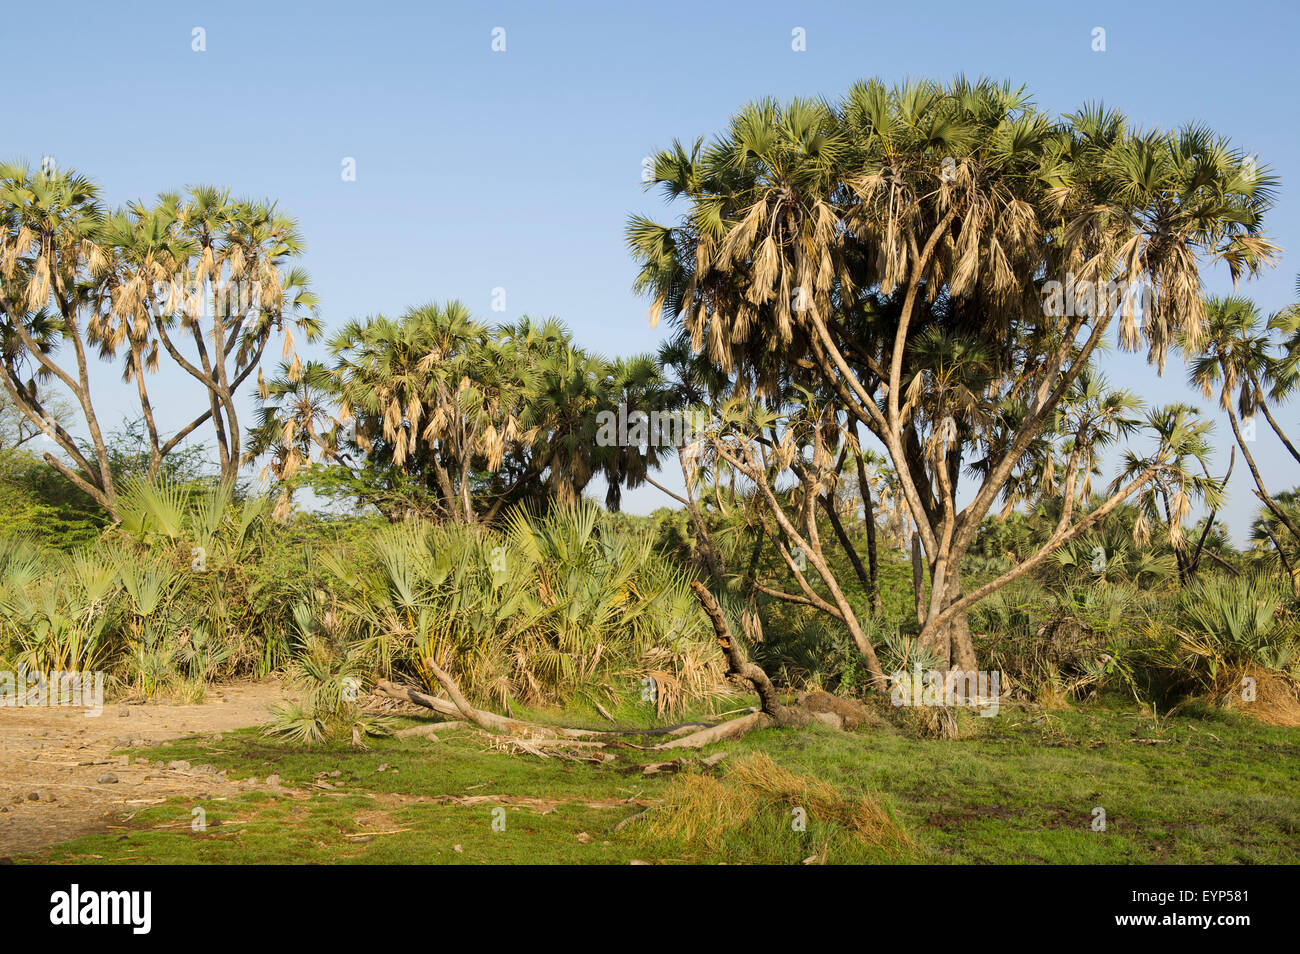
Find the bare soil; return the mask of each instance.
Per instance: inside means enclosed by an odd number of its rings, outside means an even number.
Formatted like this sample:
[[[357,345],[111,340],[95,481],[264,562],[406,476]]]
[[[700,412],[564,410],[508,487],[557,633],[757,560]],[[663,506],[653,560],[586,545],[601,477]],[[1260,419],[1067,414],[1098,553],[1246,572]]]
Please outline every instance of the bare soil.
[[[285,698],[281,682],[270,679],[256,682],[233,683],[211,688],[202,704],[192,705],[106,703],[99,717],[87,717],[86,710],[67,707],[0,707],[0,859],[116,827],[133,812],[177,796],[209,800],[238,792],[242,788],[208,766],[170,767],[152,758],[115,756],[112,751],[259,725],[268,719],[268,707]]]

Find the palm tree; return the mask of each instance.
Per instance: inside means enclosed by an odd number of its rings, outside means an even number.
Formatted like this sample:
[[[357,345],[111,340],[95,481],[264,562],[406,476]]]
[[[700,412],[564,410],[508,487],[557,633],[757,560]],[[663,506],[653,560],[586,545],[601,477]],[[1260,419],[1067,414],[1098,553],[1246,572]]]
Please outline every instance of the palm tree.
[[[1271,428],[1294,459],[1300,463],[1300,453],[1271,413],[1269,403],[1284,403],[1292,397],[1300,385],[1300,304],[1293,304],[1273,315],[1268,322],[1268,333],[1281,336],[1276,346],[1282,351],[1279,355],[1273,355],[1266,365],[1263,380],[1268,384],[1268,400],[1260,403],[1260,408]],[[1264,390],[1259,378],[1251,380],[1257,390]],[[1300,297],[1300,275],[1296,285],[1297,297]]]
[[[1134,541],[1141,548],[1147,545],[1152,524],[1165,523],[1169,544],[1176,557],[1180,582],[1187,583],[1190,570],[1183,525],[1194,501],[1202,501],[1215,512],[1222,505],[1225,480],[1214,479],[1208,473],[1208,462],[1214,452],[1209,436],[1213,428],[1212,423],[1198,418],[1196,410],[1189,405],[1177,403],[1150,411],[1144,425],[1153,434],[1162,450],[1160,465],[1153,478],[1134,498],[1139,512],[1133,528]],[[1129,478],[1149,467],[1149,460],[1128,452],[1118,481]]]
[[[1217,390],[1221,409],[1227,414],[1237,446],[1241,451],[1255,483],[1256,495],[1293,541],[1300,542],[1300,523],[1272,497],[1264,482],[1241,426],[1242,419],[1251,419],[1263,409],[1271,425],[1289,448],[1290,443],[1267,410],[1270,388],[1273,396],[1281,399],[1295,385],[1290,357],[1278,357],[1271,333],[1276,328],[1288,328],[1288,319],[1276,317],[1265,326],[1256,307],[1250,300],[1239,297],[1209,297],[1204,300],[1207,319],[1205,334],[1199,343],[1183,342],[1191,357],[1189,378],[1208,398]]]
[[[622,485],[636,486],[659,461],[656,448],[601,447],[597,441],[598,414],[627,401],[650,407],[657,401],[657,371],[649,358],[612,363],[574,347],[569,330],[558,320],[537,321],[526,317],[513,324],[489,327],[475,321],[463,304],[452,302],[412,309],[395,321],[384,317],[350,322],[330,341],[336,359],[332,373],[342,422],[356,417],[354,445],[361,457],[394,473],[406,473],[440,498],[440,514],[460,523],[493,522],[508,506],[528,502],[543,510],[553,502],[573,506],[596,473],[604,472],[610,484],[608,503],[616,510]]]
[[[981,522],[1030,454],[1114,322],[1124,347],[1146,346],[1150,361],[1162,368],[1170,342],[1180,330],[1199,341],[1203,320],[1197,259],[1225,262],[1234,278],[1269,263],[1277,250],[1260,232],[1277,180],[1203,128],[1136,134],[1117,113],[1091,107],[1056,121],[1034,108],[1023,88],[959,80],[945,86],[922,81],[889,88],[876,81],[855,85],[838,104],[762,102],[742,109],[714,144],[665,149],[655,160],[656,182],[687,207],[674,226],[632,217],[626,237],[642,268],[635,287],[651,297],[653,312],[679,325],[720,371],[752,381],[760,396],[776,393],[783,372],[820,391],[885,446],[926,552],[933,586],[923,625],[923,642],[962,668],[975,668],[963,617],[973,602],[1041,563],[1055,547],[1084,531],[1150,478],[1116,489],[1123,494],[1073,521],[1073,505],[1040,551],[972,594],[963,591],[958,570]],[[954,474],[983,457],[974,499],[959,507]],[[1047,309],[1048,280],[1060,277],[1072,289],[1067,309]],[[1142,302],[1135,295],[1078,297],[1073,288],[1111,289],[1151,288]],[[977,378],[955,387],[948,372],[958,357]],[[1084,468],[1089,435],[1083,435],[1072,465]]]
[[[24,163],[0,163],[0,320],[3,324],[5,368],[2,380],[8,396],[27,418],[47,432],[72,462],[72,466],[46,452],[44,460],[113,515],[116,511],[117,493],[113,483],[109,454],[90,393],[88,349],[104,342],[104,328],[94,310],[88,274],[103,267],[108,257],[99,240],[104,217],[98,187],[74,171],[33,171]],[[41,378],[53,379],[66,387],[79,407],[89,435],[93,464],[67,430],[50,416],[38,385]],[[64,368],[55,357],[65,343],[71,346],[72,366]],[[24,364],[39,370],[36,376],[24,376]]]
[[[100,332],[100,357],[111,358],[124,344],[127,350],[123,379],[136,385],[149,455],[147,472],[150,478],[158,477],[164,458],[213,414],[209,408],[165,441],[160,439],[146,377],[159,369],[159,341],[154,329],[155,316],[163,310],[157,300],[157,290],[173,281],[181,265],[193,252],[193,247],[175,231],[177,196],[164,195],[152,210],[136,202],[106,218],[101,229],[101,241],[112,253],[97,276],[95,320],[103,323],[102,315],[109,319]]]
[[[315,463],[328,463],[340,458],[339,439],[340,425],[335,416],[333,379],[327,366],[315,360],[302,364],[280,363],[277,374],[268,382],[259,373],[258,400],[254,426],[249,429],[247,455],[251,461],[265,456],[270,458],[263,472],[263,478],[271,477],[285,485],[275,515],[282,516],[291,503],[294,477]]]
[[[355,443],[362,452],[394,468],[423,474],[439,495],[446,514],[456,522],[471,523],[476,519],[470,491],[474,454],[486,444],[498,445],[510,427],[505,421],[498,430],[491,416],[493,403],[485,373],[489,365],[482,352],[488,329],[474,320],[463,303],[414,307],[396,321],[383,317],[347,323],[329,344],[336,358],[333,373],[340,404],[340,419],[345,422],[355,419]]]
[[[1300,524],[1300,492],[1290,489],[1276,494],[1273,498],[1274,506],[1285,515],[1286,520],[1279,518],[1276,511],[1266,506],[1262,508],[1251,524],[1251,539],[1254,546],[1265,552],[1272,551],[1294,588],[1300,573],[1297,569],[1297,561],[1300,556],[1300,550],[1286,531],[1288,522]]]
[[[165,302],[155,302],[154,324],[160,342],[173,360],[206,389],[223,479],[232,479],[243,462],[235,392],[259,365],[270,339],[278,333],[283,339],[281,356],[296,367],[295,330],[311,342],[319,336],[321,327],[308,274],[294,262],[303,249],[297,225],[269,202],[232,201],[228,192],[208,186],[192,187],[184,198],[161,196],[156,211],[171,217],[171,227],[186,257],[173,259],[172,287]],[[173,338],[173,331],[189,334],[196,359],[187,358]],[[187,295],[186,289],[193,282],[202,289],[200,296]]]
[[[607,407],[604,386],[607,372],[604,360],[567,347],[549,356],[540,366],[529,421],[536,434],[538,460],[546,470],[546,482],[552,497],[563,506],[575,506],[584,489],[600,468],[597,457],[596,414]]]
[[[634,414],[659,415],[650,419],[652,423],[662,422],[664,414],[680,414],[684,409],[676,403],[675,394],[665,383],[655,356],[641,355],[627,359],[617,359],[608,365],[606,379],[602,384],[604,409],[618,413],[624,407],[629,420]],[[597,460],[607,483],[606,509],[617,512],[620,508],[623,487],[634,489],[644,483],[649,471],[660,467],[660,455],[668,450],[665,441],[681,439],[682,435],[658,433],[663,428],[656,428],[647,437],[647,444],[598,446],[596,450]]]

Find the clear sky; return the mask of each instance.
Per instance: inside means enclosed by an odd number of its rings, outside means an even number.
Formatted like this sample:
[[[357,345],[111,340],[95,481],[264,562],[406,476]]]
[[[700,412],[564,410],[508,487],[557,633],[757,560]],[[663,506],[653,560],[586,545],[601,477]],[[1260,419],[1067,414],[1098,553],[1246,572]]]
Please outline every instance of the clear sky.
[[[4,103],[2,155],[75,167],[100,182],[111,205],[200,182],[229,186],[236,194],[272,198],[300,221],[326,324],[428,301],[461,298],[483,319],[559,315],[588,349],[611,355],[653,350],[662,339],[629,289],[636,273],[622,240],[627,214],[668,212],[640,186],[642,158],[672,141],[717,133],[737,107],[758,96],[837,96],[857,79],[988,75],[1028,86],[1040,106],[1058,114],[1097,99],[1121,109],[1140,125],[1168,127],[1199,120],[1258,156],[1283,179],[1269,233],[1287,250],[1279,268],[1244,289],[1268,312],[1290,303],[1300,262],[1300,136],[1296,122],[1298,9],[1294,2],[942,2],[524,3],[87,3],[6,5],[0,24],[12,91]],[[1185,387],[1179,362],[1159,381],[1139,358],[1108,357],[1111,380],[1136,388],[1151,401],[1203,400]],[[1258,457],[1271,486],[1300,484],[1300,474],[1261,423]],[[1242,539],[1255,506],[1243,465],[1238,465],[1227,515],[1233,538]],[[666,499],[645,488],[624,498],[629,510],[648,511]],[[491,311],[494,288],[506,290],[506,311]],[[505,52],[493,52],[493,29],[505,29]],[[341,177],[343,159],[355,159],[356,181]],[[1105,29],[1105,52],[1092,50],[1095,27]],[[1208,274],[1209,290],[1227,291],[1227,278]],[[161,417],[175,428],[183,410],[171,405]],[[803,28],[806,50],[791,49],[794,29]],[[194,51],[194,28],[202,28],[206,51]],[[1295,424],[1300,413],[1285,407],[1280,419]]]

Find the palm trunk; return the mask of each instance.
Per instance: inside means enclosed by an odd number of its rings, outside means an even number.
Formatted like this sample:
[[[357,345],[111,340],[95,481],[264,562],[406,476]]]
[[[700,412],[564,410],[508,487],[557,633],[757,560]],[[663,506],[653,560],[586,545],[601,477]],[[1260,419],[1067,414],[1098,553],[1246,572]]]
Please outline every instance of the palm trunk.
[[[911,548],[912,582],[914,594],[914,604],[918,624],[924,624],[925,614],[923,593],[924,583],[924,573],[922,561],[921,544],[919,536],[915,531],[911,537]]]
[[[1238,445],[1242,452],[1257,488],[1257,496],[1287,529],[1295,540],[1300,544],[1300,529],[1273,499],[1263,483],[1261,475],[1241,433],[1235,411],[1230,407],[1227,412],[1232,429]]]
[[[824,494],[818,499],[827,516],[838,541],[848,557],[861,584],[870,593],[872,589],[872,581],[843,525],[842,521],[836,509],[833,499]]]
[[[861,454],[855,455],[860,493],[863,502],[865,526],[868,546],[868,564],[869,586],[874,610],[879,613],[884,609],[880,590],[877,541],[874,508],[870,485],[867,478]]]
[[[923,625],[920,641],[922,647],[932,652],[944,669],[957,668],[967,672],[977,669],[977,662],[969,627],[969,616],[967,612],[958,612],[944,624],[937,626]],[[950,569],[945,575],[943,596],[938,608],[941,612],[960,600],[964,594],[959,572]]]

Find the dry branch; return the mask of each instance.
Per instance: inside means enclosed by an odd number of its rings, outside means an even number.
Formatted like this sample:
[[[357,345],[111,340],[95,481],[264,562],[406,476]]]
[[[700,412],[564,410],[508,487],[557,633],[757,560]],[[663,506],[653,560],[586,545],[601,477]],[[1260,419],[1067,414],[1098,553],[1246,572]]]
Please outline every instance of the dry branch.
[[[443,721],[411,727],[399,730],[394,733],[394,737],[399,738],[436,736],[437,732],[455,730],[467,727],[470,724],[463,721]]]
[[[628,735],[670,735],[676,737],[649,748],[655,750],[697,748],[741,736],[756,728],[770,726],[805,726],[818,721],[843,729],[847,718],[837,707],[788,706],[781,703],[776,689],[763,669],[743,657],[717,601],[703,584],[693,580],[691,587],[714,626],[717,641],[727,661],[729,677],[748,684],[759,695],[761,709],[719,724],[693,724],[656,729],[596,730],[544,725],[507,718],[470,705],[453,678],[432,659],[425,660],[429,669],[449,696],[450,702],[382,679],[377,682],[375,691],[389,698],[409,702],[464,721],[402,731],[403,735],[431,734],[439,728],[471,723],[494,735],[508,737],[504,741],[513,748],[543,755],[541,740],[550,740],[551,745],[569,745],[597,749]]]
[[[739,737],[756,728],[764,727],[774,723],[773,717],[764,712],[759,711],[652,747],[657,750],[683,748],[698,748],[721,741]]]

